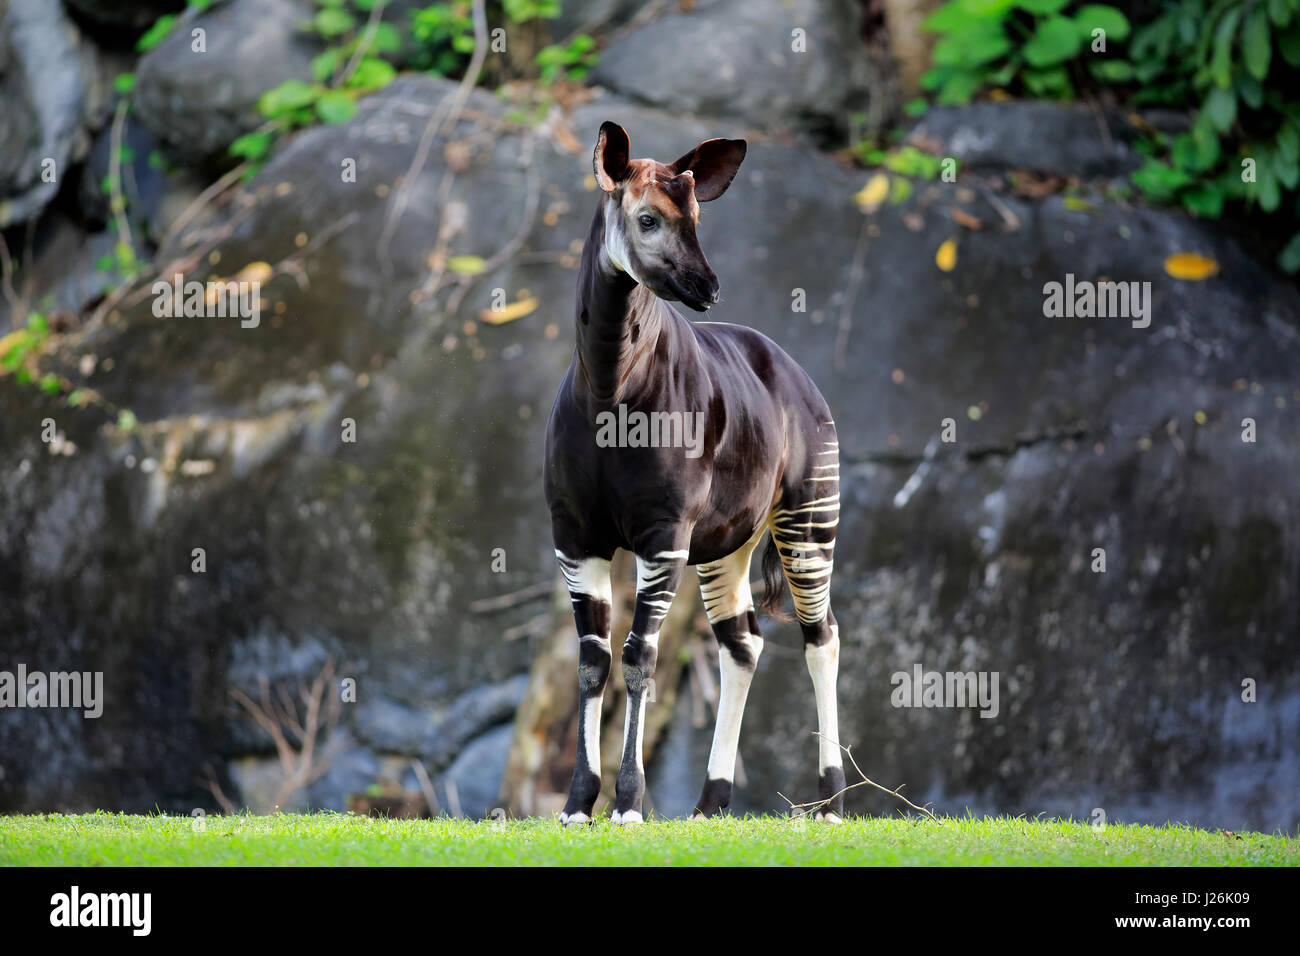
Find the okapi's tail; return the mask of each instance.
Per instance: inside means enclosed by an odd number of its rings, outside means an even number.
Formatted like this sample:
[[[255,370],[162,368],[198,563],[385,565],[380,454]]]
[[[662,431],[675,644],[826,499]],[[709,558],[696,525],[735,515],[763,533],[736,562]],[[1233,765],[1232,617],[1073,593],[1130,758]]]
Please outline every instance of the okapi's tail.
[[[762,560],[762,574],[766,591],[757,605],[758,609],[778,621],[790,621],[790,617],[782,608],[787,583],[777,545],[769,532]]]

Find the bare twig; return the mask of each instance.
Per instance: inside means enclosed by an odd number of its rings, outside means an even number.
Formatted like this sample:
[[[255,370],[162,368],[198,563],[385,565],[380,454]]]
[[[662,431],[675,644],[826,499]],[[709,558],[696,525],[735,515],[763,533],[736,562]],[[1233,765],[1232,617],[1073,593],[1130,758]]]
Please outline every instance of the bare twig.
[[[469,610],[474,613],[489,613],[513,607],[549,596],[554,592],[554,584],[550,580],[531,585],[517,591],[494,597],[477,600],[469,604]]]
[[[389,203],[379,242],[381,266],[386,274],[391,274],[391,261],[388,255],[388,249],[397,226],[426,162],[433,143],[445,123],[449,120],[449,128],[453,128],[470,93],[476,84],[488,52],[485,0],[473,0],[472,14],[475,38],[475,48],[465,74],[453,95],[442,100],[437,111],[432,115],[426,125],[407,171]]]
[[[182,212],[159,242],[159,250],[166,248],[170,242],[208,204],[240,180],[249,167],[249,163],[245,161],[236,166],[202,191]],[[265,124],[264,128],[275,124]]]
[[[366,25],[360,38],[356,49],[337,82],[335,86],[342,87],[356,70],[361,60],[372,44],[377,33],[380,18],[388,0],[377,0],[372,8]]]
[[[259,699],[254,700],[238,688],[232,688],[229,693],[244,709],[252,720],[271,738],[282,768],[283,778],[274,801],[274,807],[283,808],[294,794],[324,776],[328,769],[335,744],[334,731],[337,726],[340,706],[338,695],[329,692],[334,673],[333,660],[327,662],[309,686],[299,685],[298,695],[304,709],[301,716],[297,705],[282,686],[273,697],[266,674],[259,674]],[[318,755],[318,738],[325,738],[326,749]],[[297,745],[289,740],[291,734]]]
[[[210,791],[217,802],[227,814],[234,815],[238,813],[238,809],[232,800],[225,794],[216,777],[215,771],[210,763],[204,763],[205,777],[199,782]]]
[[[852,310],[863,275],[871,220],[864,217],[850,271],[848,287],[844,296],[836,342],[834,364],[837,370],[843,367],[852,326]]]
[[[814,731],[813,735],[829,741],[843,750],[853,767],[862,778],[859,782],[847,786],[831,796],[822,800],[795,804],[778,791],[778,795],[789,804],[791,811],[802,811],[794,816],[799,817],[814,813],[848,791],[863,786],[869,786],[895,797],[913,809],[923,814],[942,826],[943,822],[927,806],[918,806],[899,793],[905,784],[891,790],[874,782],[861,770],[853,756],[850,748],[832,740],[819,732]]]
[[[126,204],[122,189],[121,162],[121,152],[123,129],[130,101],[124,98],[118,101],[111,130],[109,178],[110,182],[110,208],[118,236],[119,244],[127,250],[135,249],[126,215]]]
[[[413,759],[411,763],[418,780],[421,789],[429,806],[431,816],[439,816],[442,812],[432,783],[423,762],[418,759]]]

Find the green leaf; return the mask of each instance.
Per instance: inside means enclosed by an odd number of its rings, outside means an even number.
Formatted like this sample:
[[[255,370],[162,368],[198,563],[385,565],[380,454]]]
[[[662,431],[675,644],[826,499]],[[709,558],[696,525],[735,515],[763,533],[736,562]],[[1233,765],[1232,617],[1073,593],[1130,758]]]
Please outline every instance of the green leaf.
[[[1267,75],[1272,51],[1270,41],[1270,31],[1267,11],[1262,4],[1257,4],[1248,14],[1242,33],[1242,50],[1246,67],[1250,74],[1258,80],[1263,81]]]
[[[1040,23],[1033,36],[1023,49],[1024,58],[1033,66],[1038,67],[1054,66],[1069,60],[1078,53],[1082,42],[1076,26],[1071,20],[1058,16],[1053,16]]]
[[[1248,75],[1240,75],[1237,81],[1237,91],[1241,100],[1251,109],[1259,109],[1264,103],[1264,91],[1259,81]]]
[[[135,414],[129,409],[124,409],[118,414],[117,426],[120,430],[127,431],[134,431],[138,426],[138,420]]]
[[[116,93],[125,96],[129,95],[133,92],[136,81],[136,75],[133,73],[121,73],[116,76],[114,80],[114,89]]]
[[[977,73],[967,70],[953,70],[944,80],[937,96],[937,102],[942,105],[959,105],[968,103],[974,94],[981,87],[981,78]]]
[[[1068,70],[1064,67],[1057,67],[1050,69],[1025,71],[1022,78],[1028,90],[1036,96],[1062,99],[1071,97],[1073,93],[1073,86],[1070,80]]]
[[[386,61],[371,57],[364,57],[359,63],[355,71],[345,85],[350,88],[373,89],[383,88],[392,82],[396,75],[394,67]]]
[[[1134,66],[1127,61],[1118,59],[1098,59],[1089,61],[1089,71],[1098,79],[1107,83],[1121,83],[1131,81],[1134,76]]]
[[[1278,50],[1286,62],[1293,67],[1300,67],[1300,20],[1298,20],[1278,36]]]
[[[47,373],[40,378],[38,385],[41,391],[47,394],[57,394],[61,389],[60,381],[57,375],[51,373]]]
[[[960,0],[951,0],[922,21],[921,29],[926,32],[942,32],[947,33],[968,28],[980,18],[972,14]]]
[[[241,156],[248,160],[259,160],[270,151],[270,133],[246,133],[229,145],[230,156]]]
[[[340,64],[342,51],[336,48],[326,50],[311,59],[311,65],[312,73],[316,80],[323,83],[329,80]]]
[[[968,68],[990,62],[1011,51],[1011,44],[998,22],[981,22],[968,30],[943,36],[935,46],[932,57],[936,65]]]
[[[1015,6],[1036,14],[1053,14],[1058,12],[1068,4],[1071,0],[1016,0]]]
[[[1277,261],[1280,269],[1289,274],[1297,272],[1300,268],[1300,232],[1296,232],[1292,237],[1280,254]]]
[[[1215,32],[1213,44],[1214,51],[1211,63],[1211,75],[1218,86],[1226,89],[1231,83],[1232,55],[1233,41],[1243,8],[1237,7],[1227,11]]]
[[[1236,118],[1237,108],[1235,95],[1232,90],[1216,87],[1208,95],[1202,107],[1214,127],[1221,133],[1226,133],[1231,127]]]
[[[929,108],[928,102],[922,97],[918,97],[911,100],[903,106],[903,110],[906,115],[913,118],[923,115]]]
[[[335,37],[343,35],[353,29],[356,24],[354,17],[343,9],[327,7],[318,11],[312,21],[316,31],[325,37]]]
[[[1184,207],[1195,214],[1209,218],[1217,218],[1222,214],[1225,198],[1224,193],[1215,184],[1202,184],[1184,193],[1182,199]]]
[[[403,46],[402,33],[393,25],[388,23],[380,22],[374,25],[373,38],[371,42],[371,49],[381,52],[399,52]]]
[[[261,113],[269,118],[277,118],[285,114],[311,105],[320,94],[320,88],[306,83],[300,80],[289,80],[263,93],[258,102],[258,108]]]
[[[1080,29],[1082,40],[1091,41],[1093,29],[1104,29],[1106,41],[1125,41],[1131,33],[1131,27],[1127,17],[1119,10],[1111,6],[1090,4],[1082,7],[1075,13],[1073,19]]]
[[[316,112],[322,121],[331,125],[338,125],[346,122],[352,118],[357,109],[357,104],[349,94],[339,91],[328,91],[320,96],[315,103]]]
[[[1273,23],[1279,27],[1285,27],[1290,23],[1293,13],[1291,6],[1290,0],[1268,0],[1269,13]]]
[[[166,14],[158,19],[136,42],[136,51],[141,52],[146,52],[155,48],[170,34],[177,20],[177,14]]]

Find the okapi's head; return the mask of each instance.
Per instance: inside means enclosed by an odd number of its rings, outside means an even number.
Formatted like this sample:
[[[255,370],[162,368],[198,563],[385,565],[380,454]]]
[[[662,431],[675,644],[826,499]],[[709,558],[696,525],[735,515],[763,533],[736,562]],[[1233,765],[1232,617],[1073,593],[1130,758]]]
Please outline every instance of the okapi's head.
[[[609,121],[601,126],[594,153],[594,177],[604,193],[605,250],[613,265],[667,301],[679,301],[701,313],[718,301],[719,283],[700,246],[696,232],[700,202],[714,200],[728,188],[746,154],[745,140],[707,139],[671,165],[648,159],[629,159],[629,137],[622,127]]]

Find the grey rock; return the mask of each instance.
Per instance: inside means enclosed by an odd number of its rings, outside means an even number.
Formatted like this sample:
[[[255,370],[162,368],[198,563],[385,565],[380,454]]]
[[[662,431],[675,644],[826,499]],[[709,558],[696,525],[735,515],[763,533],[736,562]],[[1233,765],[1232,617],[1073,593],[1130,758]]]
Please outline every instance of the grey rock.
[[[440,778],[444,791],[448,780],[454,781],[462,813],[469,818],[480,818],[488,814],[498,805],[497,799],[513,733],[512,724],[503,724],[470,742],[457,759]]]
[[[640,101],[664,107],[676,113],[717,115],[738,119],[760,128],[785,129],[833,138],[843,136],[852,113],[879,113],[887,109],[883,84],[861,38],[861,8],[838,0],[713,0],[687,12],[673,12],[619,36],[604,50],[591,81]],[[806,45],[802,51],[793,50],[795,29],[806,31]]]
[[[255,109],[261,94],[292,78],[311,82],[310,60],[320,47],[312,35],[299,29],[299,23],[310,19],[314,8],[305,0],[233,0],[197,16],[185,16],[166,39],[140,59],[134,98],[141,119],[172,157],[195,164],[222,155],[231,142],[265,122]],[[206,30],[206,52],[193,51],[191,31],[198,28]]]
[[[977,102],[964,107],[935,107],[925,113],[908,138],[937,155],[954,156],[971,169],[1018,169],[1091,179],[1121,177],[1141,166],[1142,158],[1132,147],[1138,132],[1119,111],[1095,111],[1084,105],[1064,105],[1042,101]]]
[[[5,7],[0,25],[0,101],[6,105],[0,112],[0,137],[6,145],[0,160],[0,228],[25,221],[40,212],[56,195],[71,166],[82,158],[89,146],[88,129],[102,120],[109,97],[100,57],[66,16],[60,4],[41,0],[14,0]],[[45,174],[46,169],[53,169],[53,177]]]

